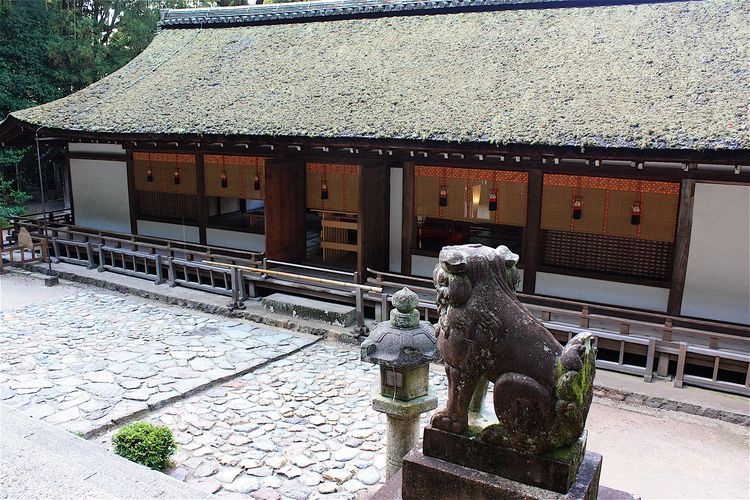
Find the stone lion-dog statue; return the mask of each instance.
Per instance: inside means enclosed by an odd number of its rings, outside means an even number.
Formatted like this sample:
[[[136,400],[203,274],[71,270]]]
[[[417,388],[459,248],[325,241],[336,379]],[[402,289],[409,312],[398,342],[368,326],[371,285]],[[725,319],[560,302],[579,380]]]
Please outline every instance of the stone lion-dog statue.
[[[586,331],[575,336],[563,347],[543,325],[535,319],[514,294],[519,279],[516,267],[519,258],[504,246],[495,249],[477,244],[443,247],[433,274],[439,314],[436,332],[448,379],[448,396],[446,405],[433,416],[431,423],[434,428],[457,434],[467,431],[469,406],[475,388],[485,378],[494,383],[494,408],[498,423],[481,430],[480,440],[526,453],[541,454],[574,443],[582,434],[592,398],[596,353],[591,334]]]

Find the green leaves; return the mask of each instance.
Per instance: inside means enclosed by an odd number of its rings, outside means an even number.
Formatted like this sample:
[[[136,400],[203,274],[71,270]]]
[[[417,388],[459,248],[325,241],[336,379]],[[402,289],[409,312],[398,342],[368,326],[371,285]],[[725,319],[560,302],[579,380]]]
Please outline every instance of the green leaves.
[[[117,454],[130,460],[160,471],[166,469],[170,462],[169,458],[176,450],[176,445],[171,430],[165,426],[158,426],[145,422],[136,422],[124,426],[113,436],[113,443]]]

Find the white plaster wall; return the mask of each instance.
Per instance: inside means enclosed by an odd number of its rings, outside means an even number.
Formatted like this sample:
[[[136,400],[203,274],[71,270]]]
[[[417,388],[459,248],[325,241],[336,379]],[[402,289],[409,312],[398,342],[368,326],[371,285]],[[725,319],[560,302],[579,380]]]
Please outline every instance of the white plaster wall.
[[[69,143],[68,148],[70,152],[100,153],[113,154],[125,154],[125,151],[121,145],[117,144],[84,143]]]
[[[157,237],[192,243],[200,243],[199,227],[143,220],[137,220],[138,235]]]
[[[389,249],[389,272],[401,273],[401,257],[403,237],[403,216],[402,212],[403,196],[403,168],[390,168],[390,211],[389,232],[390,236]]]
[[[127,173],[126,162],[92,160],[70,159],[70,167],[75,223],[80,226],[126,233],[131,233]]]
[[[412,270],[411,274],[415,276],[426,277],[431,278],[434,269],[438,262],[438,258],[412,254]]]
[[[572,276],[538,272],[536,276],[536,284],[535,293],[549,296],[614,305],[638,308],[662,312],[666,310],[670,289],[617,282],[613,282]]]
[[[260,252],[265,251],[265,235],[261,234],[238,232],[209,228],[206,229],[207,244],[211,246],[216,246]]]
[[[684,293],[681,312],[685,315],[750,324],[750,186],[697,183],[695,193],[693,219]]]

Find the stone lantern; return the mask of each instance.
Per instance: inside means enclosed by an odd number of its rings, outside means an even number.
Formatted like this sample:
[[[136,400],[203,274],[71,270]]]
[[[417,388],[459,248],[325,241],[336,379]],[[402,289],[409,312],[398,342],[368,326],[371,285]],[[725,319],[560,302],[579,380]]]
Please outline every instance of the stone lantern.
[[[380,365],[380,375],[373,388],[373,409],[387,415],[386,479],[392,477],[401,467],[403,458],[419,439],[419,414],[435,409],[437,405],[437,398],[429,389],[429,363],[440,359],[433,326],[428,322],[420,320],[417,295],[406,287],[392,295],[392,302],[395,309],[391,311],[390,321],[378,324],[361,346],[361,360]]]

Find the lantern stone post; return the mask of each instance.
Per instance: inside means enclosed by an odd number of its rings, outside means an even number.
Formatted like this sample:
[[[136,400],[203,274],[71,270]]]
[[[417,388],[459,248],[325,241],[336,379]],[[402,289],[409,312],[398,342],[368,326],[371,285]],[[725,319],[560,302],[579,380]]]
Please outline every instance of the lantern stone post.
[[[361,346],[361,360],[380,365],[380,374],[373,387],[373,410],[387,414],[386,479],[390,478],[401,468],[403,458],[419,440],[419,414],[435,409],[437,405],[437,398],[429,387],[429,363],[440,359],[433,326],[425,321],[420,321],[418,307],[418,296],[407,287],[393,294],[392,301],[395,309],[391,311],[390,321],[378,324]]]

